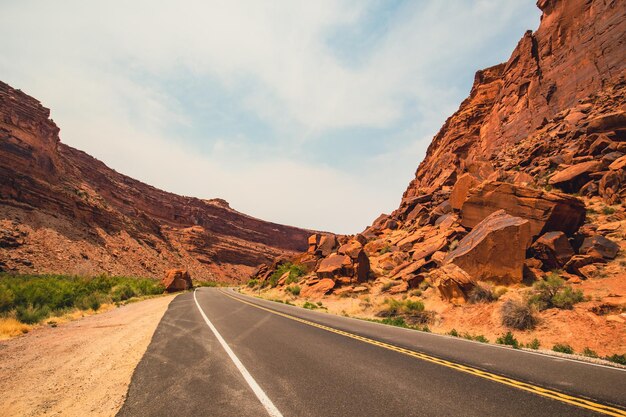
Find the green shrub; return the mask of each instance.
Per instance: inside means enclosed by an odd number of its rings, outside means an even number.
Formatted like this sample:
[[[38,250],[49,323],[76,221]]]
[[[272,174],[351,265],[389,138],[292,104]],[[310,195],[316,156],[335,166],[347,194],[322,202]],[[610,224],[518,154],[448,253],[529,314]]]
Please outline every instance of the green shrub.
[[[303,308],[307,309],[311,309],[311,310],[319,308],[317,304],[311,303],[307,301],[307,302],[304,303]]]
[[[0,285],[0,313],[8,312],[12,309],[14,305],[15,297],[14,293],[8,288],[3,285]]]
[[[473,337],[473,340],[483,343],[489,343],[489,340],[483,335],[478,335]]]
[[[112,297],[113,301],[124,301],[130,299],[136,295],[134,289],[129,284],[125,283],[118,286],[114,287],[112,293]]]
[[[559,277],[558,273],[553,272],[547,276],[545,280],[537,282],[534,286],[533,293],[529,299],[529,303],[537,306],[538,310],[543,310],[554,307],[564,309],[570,309],[577,303],[584,299],[582,291],[578,290],[573,290],[570,286],[566,286],[562,278]]]
[[[614,355],[608,356],[605,359],[609,361],[623,365],[626,365],[626,354],[620,354],[622,355],[615,354]]]
[[[540,341],[536,338],[534,338],[531,342],[527,343],[526,346],[527,348],[535,350],[539,349],[540,345]]]
[[[459,337],[459,334],[457,330],[455,329],[451,329],[453,330],[450,330],[447,334],[454,337]]]
[[[516,349],[520,348],[519,347],[519,343],[518,341],[510,331],[505,334],[501,336],[496,339],[496,343],[499,344],[511,346]]]
[[[49,308],[45,306],[43,307],[35,307],[31,306],[25,307],[20,305],[16,310],[16,317],[20,322],[28,324],[35,324],[45,319],[49,316],[50,312]]]
[[[512,300],[508,300],[501,306],[501,316],[502,324],[507,327],[520,330],[525,330],[534,328],[537,321],[531,306]]]
[[[573,348],[569,345],[565,344],[555,344],[552,349],[553,351],[563,353],[569,354],[573,354],[574,352]]]
[[[386,282],[382,287],[382,291],[387,291],[392,287],[394,286],[394,282]]]
[[[492,287],[481,284],[477,284],[469,293],[468,298],[469,303],[478,303],[485,302],[487,303],[497,301],[498,295],[494,292]]]
[[[582,355],[588,357],[594,358],[598,358],[598,354],[594,351],[588,347],[585,347],[582,352]]]
[[[297,296],[299,295],[301,290],[300,286],[296,285],[292,286],[288,286],[284,289],[288,292],[295,296]]]
[[[288,276],[285,283],[287,285],[293,283],[298,282],[302,276],[306,275],[307,271],[305,267],[301,265],[288,262],[279,266],[271,275],[268,280],[269,285],[273,288],[277,285],[279,280],[285,273],[289,272]]]
[[[404,318],[400,317],[386,317],[380,321],[381,323],[398,327],[405,327],[405,328],[409,327],[405,321]]]
[[[604,206],[602,209],[602,213],[605,215],[611,215],[615,213],[615,208],[608,206]]]
[[[259,281],[257,280],[259,279],[251,279],[247,282],[247,286],[250,288],[253,288],[257,286]]]

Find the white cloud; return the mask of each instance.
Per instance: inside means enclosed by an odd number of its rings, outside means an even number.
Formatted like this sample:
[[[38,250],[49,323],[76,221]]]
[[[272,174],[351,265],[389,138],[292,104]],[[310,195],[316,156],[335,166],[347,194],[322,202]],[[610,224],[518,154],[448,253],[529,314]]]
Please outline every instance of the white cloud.
[[[342,59],[342,53],[355,52],[338,50],[328,41],[331,31],[359,26],[374,2],[358,1],[166,1],[146,0],[101,2],[78,0],[61,2],[23,1],[0,5],[0,70],[4,80],[43,101],[61,128],[62,140],[97,157],[117,170],[170,191],[207,198],[224,197],[238,210],[273,221],[341,232],[358,232],[381,212],[394,209],[432,135],[465,93],[457,91],[458,82],[450,85],[439,75],[449,68],[464,68],[471,62],[469,72],[497,62],[475,62],[483,44],[506,34],[510,40],[501,44],[499,59],[506,58],[518,35],[507,32],[507,26],[520,19],[518,14],[529,7],[522,0],[508,2],[505,9],[500,1],[409,2],[387,30],[374,37],[355,63]],[[416,121],[380,140],[396,140],[410,148],[390,148],[383,154],[366,157],[360,170],[350,171],[288,159],[289,153],[276,148],[274,156],[259,161],[254,148],[245,148],[237,138],[208,136],[213,144],[211,153],[200,153],[171,131],[194,124],[194,120],[159,81],[180,74],[216,82],[226,90],[241,91],[240,107],[262,118],[276,134],[279,146],[297,147],[338,128],[353,127],[389,128],[414,116]],[[419,114],[410,114],[406,103],[413,103]],[[524,17],[532,24],[537,15]]]

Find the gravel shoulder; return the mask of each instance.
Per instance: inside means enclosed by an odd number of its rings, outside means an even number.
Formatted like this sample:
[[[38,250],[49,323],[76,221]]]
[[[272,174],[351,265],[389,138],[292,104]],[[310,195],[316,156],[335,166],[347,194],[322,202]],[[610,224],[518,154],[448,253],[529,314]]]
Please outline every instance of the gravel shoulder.
[[[166,296],[134,303],[103,313],[60,325],[55,328],[50,327],[38,329],[21,337],[0,342],[0,407],[4,416],[114,416],[123,404],[133,372],[145,352],[155,330],[174,296]]]

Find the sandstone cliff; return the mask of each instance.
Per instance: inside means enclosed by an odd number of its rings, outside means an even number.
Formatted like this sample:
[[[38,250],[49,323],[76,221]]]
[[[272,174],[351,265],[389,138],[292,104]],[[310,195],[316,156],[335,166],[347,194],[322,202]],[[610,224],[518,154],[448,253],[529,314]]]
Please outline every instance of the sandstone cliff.
[[[167,193],[118,173],[92,157],[60,142],[59,129],[49,117],[49,111],[33,98],[0,82],[0,271],[93,274],[104,272],[123,275],[161,276],[167,268],[185,267],[198,279],[240,280],[261,263],[278,256],[306,249],[309,231],[267,222],[244,215],[230,208],[227,202],[219,199],[204,200]]]
[[[520,41],[507,62],[477,72],[470,95],[461,105],[458,111],[448,119],[433,140],[424,159],[404,195],[405,199],[453,185],[460,174],[466,172],[486,177],[496,171],[502,177],[512,177],[512,171],[528,172],[537,181],[542,181],[548,172],[548,156],[563,154],[581,156],[576,153],[589,141],[593,142],[603,132],[613,143],[611,150],[625,151],[623,143],[626,138],[624,108],[626,68],[626,3],[622,0],[540,0],[537,5],[543,12],[539,28],[534,32],[528,31]],[[616,112],[615,123],[608,122],[594,128],[589,126],[592,121]],[[564,162],[571,165],[573,158],[565,158]]]

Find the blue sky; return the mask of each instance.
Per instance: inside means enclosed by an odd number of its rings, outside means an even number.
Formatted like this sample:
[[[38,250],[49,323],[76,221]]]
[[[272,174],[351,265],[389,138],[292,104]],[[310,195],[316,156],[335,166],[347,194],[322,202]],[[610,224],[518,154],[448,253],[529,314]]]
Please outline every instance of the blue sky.
[[[525,30],[537,28],[540,14],[533,1],[511,0],[443,1],[435,0],[393,1],[165,1],[147,0],[98,2],[87,0],[55,1],[0,2],[0,79],[41,100],[61,129],[61,141],[88,152],[118,171],[169,191],[202,198],[224,197],[238,211],[275,222],[342,233],[358,233],[378,215],[396,208],[433,135],[469,92],[475,71],[506,60]]]

